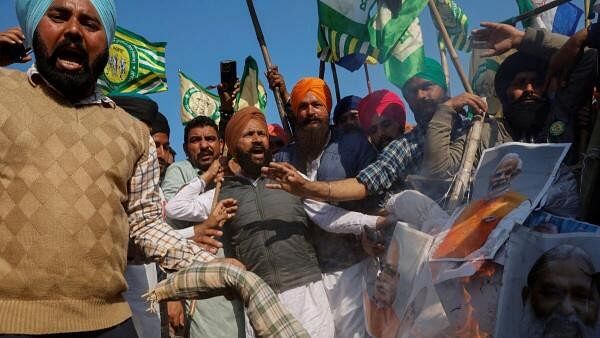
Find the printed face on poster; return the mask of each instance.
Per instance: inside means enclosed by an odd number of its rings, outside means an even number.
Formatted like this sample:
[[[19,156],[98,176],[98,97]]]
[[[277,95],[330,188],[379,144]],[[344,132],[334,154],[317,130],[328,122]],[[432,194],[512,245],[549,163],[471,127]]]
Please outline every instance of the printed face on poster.
[[[511,236],[508,245],[508,256],[505,268],[496,324],[495,337],[578,337],[582,338],[600,337],[599,313],[600,305],[599,283],[600,253],[600,234],[590,233],[545,234],[522,227]]]

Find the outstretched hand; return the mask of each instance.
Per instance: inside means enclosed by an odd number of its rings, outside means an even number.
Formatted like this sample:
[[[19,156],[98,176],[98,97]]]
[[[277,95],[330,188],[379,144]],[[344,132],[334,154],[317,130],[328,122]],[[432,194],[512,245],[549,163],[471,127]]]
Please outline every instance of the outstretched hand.
[[[482,54],[483,57],[487,57],[501,55],[513,48],[518,48],[520,45],[525,34],[524,32],[519,30],[513,26],[506,24],[487,22],[482,22],[481,25],[483,29],[472,30],[473,48],[482,49],[489,49],[489,51]]]
[[[271,162],[268,167],[263,167],[261,171],[263,176],[277,182],[275,183],[267,183],[266,186],[272,189],[279,189],[301,197],[309,197],[306,185],[310,182],[302,176],[296,169],[295,167],[288,163],[283,162],[279,163]]]

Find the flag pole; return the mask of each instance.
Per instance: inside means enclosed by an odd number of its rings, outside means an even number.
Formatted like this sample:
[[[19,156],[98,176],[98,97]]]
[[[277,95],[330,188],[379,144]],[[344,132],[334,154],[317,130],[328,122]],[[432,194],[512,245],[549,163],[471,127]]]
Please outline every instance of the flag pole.
[[[532,17],[539,14],[568,2],[572,0],[558,0],[551,2],[525,13],[505,20],[500,23],[509,24],[514,26],[519,22]]]
[[[325,62],[324,60],[320,60],[319,65],[319,77],[320,79],[324,79],[325,73]]]
[[[440,62],[443,70],[446,81],[446,82],[447,91],[446,92],[447,96],[450,96],[450,77],[449,66],[445,49],[446,49],[444,44],[443,46],[443,43],[439,43],[440,58]]]
[[[336,98],[336,102],[339,102],[341,98],[340,91],[339,83],[337,73],[336,67],[334,62],[330,62],[333,77],[335,88]]]
[[[364,69],[366,80],[368,92],[370,94],[372,93],[372,89],[369,72],[368,71],[368,67],[367,63],[364,63]]]
[[[266,45],[266,43],[252,0],[246,0],[249,11],[255,31],[258,42],[260,46],[267,69],[269,69],[272,67],[272,63],[270,55]],[[287,115],[285,110],[284,105],[280,91],[278,87],[274,87],[273,91],[281,121],[285,131],[289,139],[291,140],[293,135]]]
[[[472,125],[467,136],[467,142],[464,151],[462,161],[451,191],[448,206],[450,210],[454,209],[462,200],[465,192],[470,182],[471,174],[475,159],[477,148],[479,147],[485,112],[482,116],[478,114],[474,115]],[[434,0],[428,0],[429,6],[439,29],[445,44],[451,56],[452,61],[463,85],[465,91],[472,94],[473,90],[462,67],[458,56],[446,29],[440,14],[435,4]]]
[[[590,0],[585,0],[585,26],[586,28],[590,26],[591,22],[590,17],[590,9],[591,11],[590,4]]]

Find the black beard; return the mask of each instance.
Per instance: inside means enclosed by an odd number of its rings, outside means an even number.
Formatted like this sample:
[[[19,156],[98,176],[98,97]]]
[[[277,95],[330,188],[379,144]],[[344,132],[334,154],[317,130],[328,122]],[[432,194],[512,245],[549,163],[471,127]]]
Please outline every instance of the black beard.
[[[314,160],[322,151],[326,141],[329,130],[329,126],[325,123],[321,122],[318,126],[309,125],[305,122],[297,131],[295,136],[297,145],[296,149],[297,151],[301,166],[305,168],[298,168],[304,172],[305,170],[306,163]]]
[[[101,56],[90,64],[87,51],[80,40],[76,40],[66,37],[55,49],[52,55],[50,55],[47,47],[41,40],[37,31],[35,31],[33,41],[33,48],[35,56],[37,69],[44,79],[53,87],[65,97],[71,101],[75,101],[84,99],[94,93],[97,79],[102,73],[108,61],[109,53],[108,47]],[[74,45],[80,50],[83,57],[82,64],[83,68],[80,72],[74,73],[66,72],[56,69],[56,62],[61,49],[69,45]]]
[[[246,174],[252,178],[258,178],[261,174],[261,168],[267,165],[271,162],[272,158],[272,154],[270,150],[265,148],[263,145],[255,145],[247,152],[237,149],[235,157],[236,160],[245,174]],[[263,160],[259,163],[253,161],[251,156],[253,151],[257,150],[264,150],[264,156]]]
[[[524,138],[533,137],[540,132],[546,120],[549,110],[549,104],[548,100],[540,97],[525,93],[519,98],[519,99],[511,104],[505,112],[505,119],[514,140],[516,141]]]

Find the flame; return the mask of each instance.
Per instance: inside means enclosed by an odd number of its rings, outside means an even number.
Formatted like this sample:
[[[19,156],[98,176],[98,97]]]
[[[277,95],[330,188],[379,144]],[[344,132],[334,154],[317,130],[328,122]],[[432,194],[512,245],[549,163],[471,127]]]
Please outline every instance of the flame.
[[[497,263],[486,261],[480,267],[475,275],[471,277],[462,278],[462,294],[464,299],[465,309],[465,321],[455,333],[454,337],[469,338],[488,338],[493,336],[489,333],[482,330],[476,317],[476,312],[474,307],[473,307],[471,294],[467,290],[467,285],[473,280],[479,278],[488,278],[494,275],[498,270]]]

